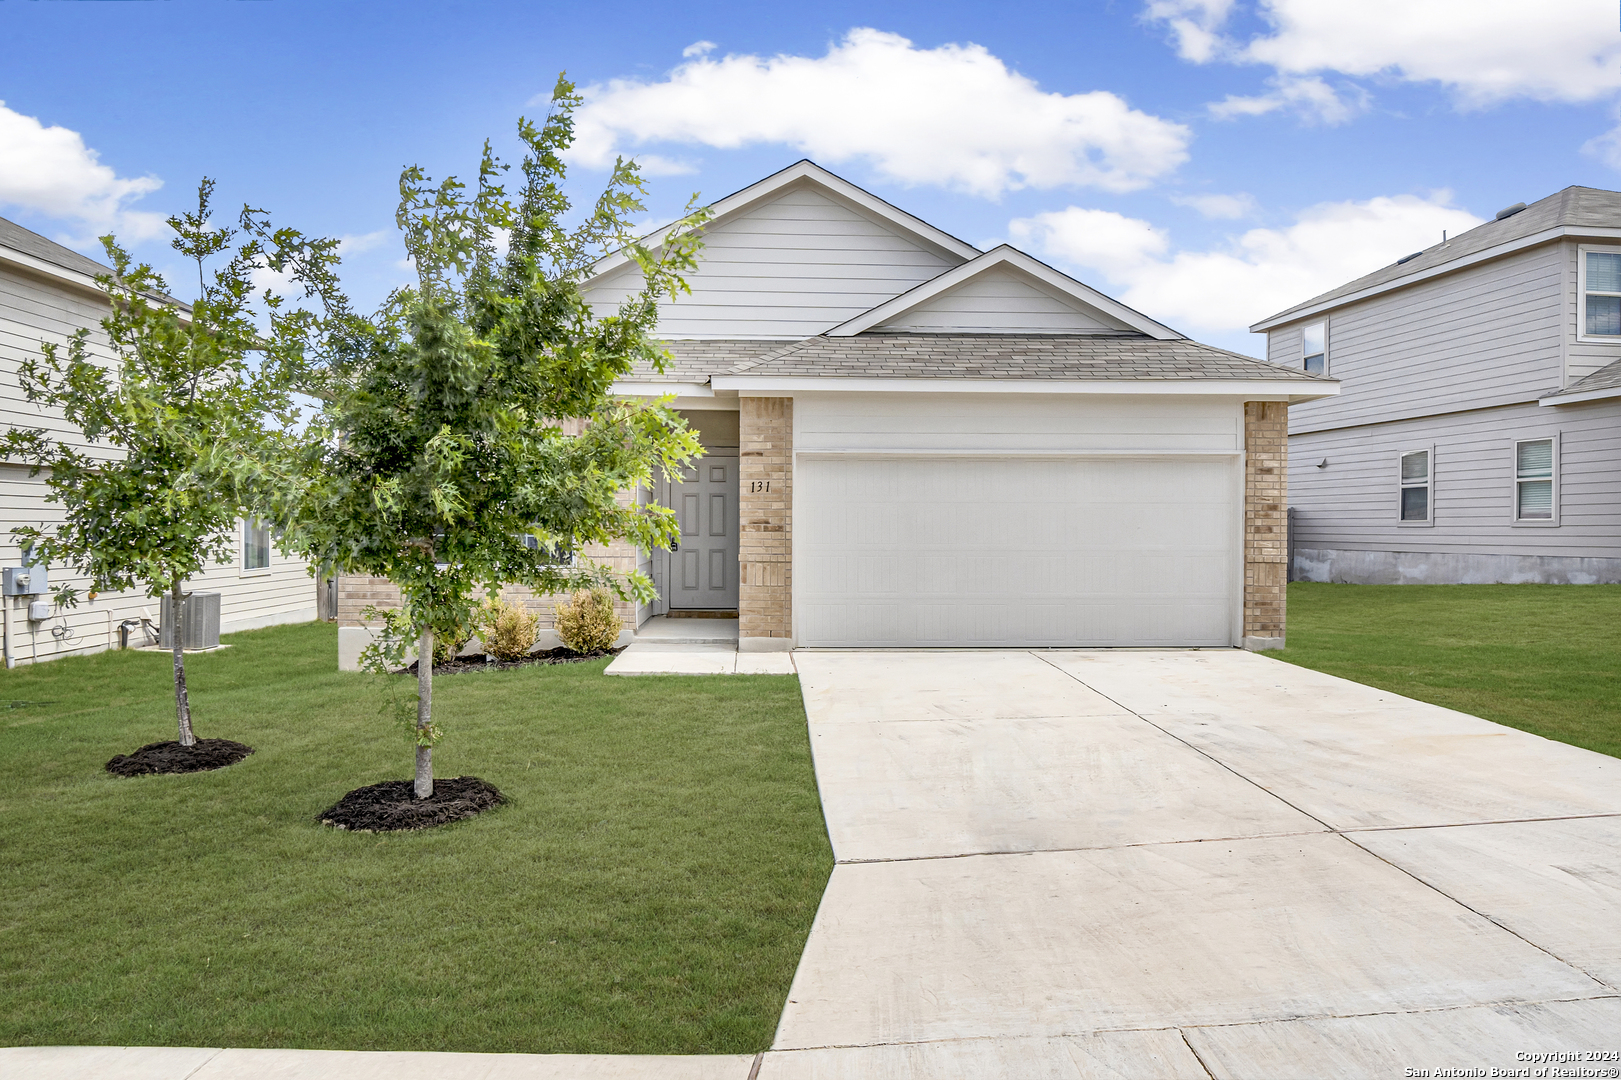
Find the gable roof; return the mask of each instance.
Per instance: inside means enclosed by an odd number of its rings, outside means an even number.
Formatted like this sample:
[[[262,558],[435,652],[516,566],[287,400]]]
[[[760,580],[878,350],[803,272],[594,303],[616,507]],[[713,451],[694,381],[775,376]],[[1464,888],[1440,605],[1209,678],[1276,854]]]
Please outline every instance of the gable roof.
[[[974,279],[1003,268],[1010,268],[1027,276],[1128,330],[1161,340],[1182,339],[1182,335],[1010,246],[1003,244],[827,331],[828,337],[848,337],[863,333],[895,319]]]
[[[1509,216],[1488,222],[1423,250],[1406,261],[1392,264],[1252,324],[1251,332],[1259,332],[1369,296],[1567,235],[1621,236],[1621,192],[1572,185]]]
[[[973,259],[980,254],[979,249],[906,212],[807,159],[802,160],[711,204],[712,217],[708,227],[713,227],[753,206],[776,196],[785,189],[797,183],[812,184],[868,212],[921,241],[963,260]],[[630,254],[620,251],[606,256],[594,265],[586,281],[608,274],[630,262]],[[641,242],[649,248],[657,248],[675,226],[673,222],[642,237]]]

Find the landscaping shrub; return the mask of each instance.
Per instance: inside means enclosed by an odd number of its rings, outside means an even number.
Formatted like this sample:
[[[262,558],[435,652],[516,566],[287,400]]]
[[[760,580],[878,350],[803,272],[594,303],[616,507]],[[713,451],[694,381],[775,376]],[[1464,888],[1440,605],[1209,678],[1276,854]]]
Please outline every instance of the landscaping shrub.
[[[436,626],[434,630],[434,664],[445,664],[456,658],[471,639],[474,633],[474,627],[466,625]]]
[[[555,611],[555,629],[564,646],[578,653],[592,653],[610,649],[615,645],[623,627],[623,621],[614,610],[612,596],[605,588],[576,591],[568,601],[557,605]]]
[[[528,655],[538,636],[539,616],[496,597],[486,601],[480,612],[478,631],[487,654],[504,661],[521,660]]]

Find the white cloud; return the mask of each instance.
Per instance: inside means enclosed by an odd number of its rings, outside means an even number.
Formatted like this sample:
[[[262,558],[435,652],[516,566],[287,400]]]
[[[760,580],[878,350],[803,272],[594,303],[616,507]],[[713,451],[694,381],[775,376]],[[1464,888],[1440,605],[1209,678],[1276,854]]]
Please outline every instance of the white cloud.
[[[97,152],[87,147],[80,133],[58,126],[47,127],[38,119],[17,113],[0,102],[0,203],[63,221],[73,229],[87,229],[94,234],[112,229],[128,242],[160,236],[166,231],[164,215],[128,209],[127,204],[161,187],[162,181],[154,177],[120,178],[112,168],[99,162]]]
[[[1210,251],[1181,251],[1167,256],[1168,236],[1152,224],[1113,213],[1074,208],[1011,222],[1010,234],[1032,243],[1036,250],[1081,271],[1098,270],[1118,289],[1122,302],[1190,333],[1231,332],[1394,262],[1398,258],[1440,242],[1443,229],[1454,234],[1479,224],[1481,219],[1451,204],[1450,191],[1423,196],[1382,196],[1359,202],[1324,203],[1307,209],[1285,228],[1253,228]]]
[[[1581,148],[1583,153],[1598,159],[1613,169],[1621,170],[1621,124],[1588,141]]]
[[[1173,204],[1192,208],[1206,218],[1235,220],[1251,216],[1256,210],[1254,198],[1246,193],[1232,194],[1184,195],[1171,196],[1170,200]]]
[[[994,199],[1011,188],[1086,185],[1119,192],[1140,188],[1177,168],[1186,158],[1190,133],[1185,126],[1130,108],[1122,98],[1103,90],[1069,95],[1044,91],[978,44],[949,44],[926,50],[897,35],[865,28],[852,30],[822,57],[730,55],[715,60],[701,41],[663,82],[617,80],[585,88],[586,104],[578,111],[574,158],[592,166],[606,165],[621,147],[671,143],[730,149],[761,143],[785,144],[828,165],[863,158],[887,178],[909,184],[935,184]],[[662,168],[680,165],[660,158]]]
[[[364,234],[345,234],[339,238],[337,252],[339,256],[345,258],[357,255],[373,250],[386,243],[397,234],[394,229],[383,229]]]
[[[1348,85],[1338,92],[1318,76],[1279,76],[1267,80],[1273,89],[1267,94],[1247,97],[1230,95],[1221,102],[1212,103],[1206,107],[1213,118],[1223,120],[1246,116],[1262,115],[1279,110],[1292,111],[1309,123],[1336,125],[1343,123],[1366,111],[1371,101],[1367,92],[1358,87]]]
[[[1569,0],[1531,5],[1519,0],[1256,0],[1254,9],[1271,27],[1246,41],[1224,30],[1236,7],[1228,0],[1148,0],[1144,17],[1171,30],[1181,57],[1201,64],[1215,60],[1269,64],[1283,77],[1333,71],[1352,77],[1384,76],[1412,82],[1437,82],[1451,89],[1462,107],[1479,107],[1514,98],[1571,102],[1598,100],[1621,88],[1621,44],[1615,5],[1596,0]]]

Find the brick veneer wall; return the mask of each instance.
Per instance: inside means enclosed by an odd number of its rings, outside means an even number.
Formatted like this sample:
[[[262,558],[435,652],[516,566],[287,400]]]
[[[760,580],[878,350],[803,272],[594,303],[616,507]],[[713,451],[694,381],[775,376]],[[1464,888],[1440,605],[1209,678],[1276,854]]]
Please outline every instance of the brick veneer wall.
[[[1283,402],[1246,402],[1244,407],[1245,429],[1244,550],[1243,645],[1248,649],[1281,648],[1285,641],[1287,564],[1287,404]]]
[[[400,600],[399,590],[388,579],[347,573],[338,577],[337,584],[337,621],[340,626],[367,626],[360,613],[369,606],[385,609],[398,607]],[[554,626],[554,605],[567,597],[550,594],[537,594],[526,586],[508,585],[501,589],[501,598],[540,616],[539,629],[547,632]],[[627,574],[637,567],[640,555],[634,545],[622,542],[607,546],[588,546],[582,550],[586,557],[609,566],[618,574]],[[625,622],[626,630],[636,630],[637,609],[633,602],[616,600],[615,609]],[[629,493],[621,495],[621,502],[628,501]]]
[[[740,649],[786,648],[792,639],[792,399],[779,397],[741,397],[740,402],[740,453],[739,622]]]

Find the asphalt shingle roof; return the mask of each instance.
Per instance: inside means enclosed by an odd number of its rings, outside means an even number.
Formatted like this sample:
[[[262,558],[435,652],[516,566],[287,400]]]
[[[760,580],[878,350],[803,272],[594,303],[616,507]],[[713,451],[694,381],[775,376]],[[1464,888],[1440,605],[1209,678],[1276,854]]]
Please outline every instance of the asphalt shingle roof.
[[[1621,388],[1621,358],[1564,387],[1556,393],[1548,396],[1555,397],[1598,390]]]
[[[1556,227],[1621,227],[1621,192],[1577,186],[1572,186],[1529,205],[1523,210],[1504,219],[1490,221],[1432,246],[1405,263],[1390,265],[1259,321],[1269,322],[1366,289],[1391,283],[1482,251]]]
[[[1047,380],[1106,380],[1235,379],[1333,383],[1328,379],[1184,339],[1167,340],[1111,335],[1020,335],[884,334],[867,333],[849,337],[812,337],[780,349],[770,355],[735,365],[723,374],[740,375],[887,378]]]
[[[0,245],[29,255],[57,266],[91,276],[110,273],[110,268],[77,252],[58,244],[7,219],[0,217]]]
[[[662,343],[671,356],[663,374],[647,364],[638,364],[633,371],[634,376],[665,381],[686,382],[704,382],[713,374],[726,371],[740,363],[775,352],[792,342],[788,340],[737,339],[733,340],[675,340]]]

